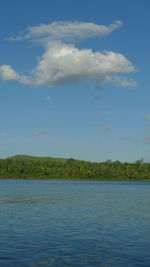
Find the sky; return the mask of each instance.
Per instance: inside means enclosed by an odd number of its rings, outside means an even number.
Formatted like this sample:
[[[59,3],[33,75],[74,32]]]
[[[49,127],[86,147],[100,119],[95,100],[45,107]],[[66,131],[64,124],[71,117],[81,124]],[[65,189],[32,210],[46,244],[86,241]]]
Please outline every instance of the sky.
[[[93,161],[118,160],[132,162],[142,159],[146,162],[150,162],[150,74],[150,55],[149,51],[150,43],[149,27],[150,23],[150,0],[144,0],[46,0],[28,0],[24,1],[16,0],[0,0],[0,7],[0,134],[0,158],[5,158],[16,154],[72,158]]]

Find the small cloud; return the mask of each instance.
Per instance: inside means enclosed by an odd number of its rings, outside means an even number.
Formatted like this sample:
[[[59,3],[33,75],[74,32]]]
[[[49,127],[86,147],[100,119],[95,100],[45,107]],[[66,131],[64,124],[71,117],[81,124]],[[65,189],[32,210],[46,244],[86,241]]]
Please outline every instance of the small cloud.
[[[141,142],[139,143],[143,142],[142,143],[150,144],[150,136],[147,136],[143,138],[128,137],[124,137],[120,138],[121,141],[134,142]]]
[[[93,98],[95,100],[101,100],[102,98],[102,96],[98,95]]]
[[[116,75],[114,76],[109,77],[111,82],[118,86],[126,87],[130,87],[133,88],[137,86],[137,82],[131,78],[132,79],[128,79],[125,77]]]
[[[105,128],[105,131],[112,131],[112,126],[110,125],[106,126],[105,126],[104,130]]]
[[[46,96],[46,100],[49,102],[51,100],[51,96]]]
[[[96,88],[96,90],[101,91],[104,89],[99,85],[97,85]]]
[[[134,142],[141,142],[142,140],[138,138],[130,137],[124,137],[120,138],[121,141]]]
[[[150,120],[150,114],[148,114],[147,119]]]
[[[48,131],[44,130],[39,131],[37,130],[38,131],[33,131],[32,134],[33,136],[37,136],[46,135],[48,134]]]
[[[0,79],[10,81],[18,81],[24,84],[28,85],[30,83],[28,77],[21,75],[18,74],[12,67],[13,66],[7,65],[1,65],[0,68]]]
[[[146,144],[150,144],[150,136],[146,136],[144,139],[144,141]]]
[[[148,114],[142,113],[141,116],[142,117],[145,119],[150,121],[150,114]]]

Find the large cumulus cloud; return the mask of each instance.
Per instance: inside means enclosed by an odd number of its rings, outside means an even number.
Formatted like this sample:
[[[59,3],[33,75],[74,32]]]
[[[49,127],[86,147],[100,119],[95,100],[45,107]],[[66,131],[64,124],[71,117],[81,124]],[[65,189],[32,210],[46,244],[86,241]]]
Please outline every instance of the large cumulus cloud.
[[[108,34],[120,27],[123,24],[119,21],[117,21],[109,25],[98,25],[93,23],[79,22],[54,22],[48,25],[44,24],[32,27],[28,27],[24,35],[14,38],[9,38],[9,40],[31,40],[43,46],[44,50],[43,55],[38,59],[37,66],[32,70],[32,74],[28,76],[20,75],[9,65],[4,65],[0,66],[0,79],[7,80],[18,81],[22,83],[40,86],[43,85],[53,86],[70,83],[80,80],[90,80],[98,82],[109,82],[116,83],[123,86],[135,86],[136,82],[133,80],[128,80],[127,78],[117,75],[120,74],[134,72],[135,68],[129,60],[125,58],[122,54],[111,51],[94,52],[90,49],[80,49],[75,46],[76,41],[80,41],[84,39]]]

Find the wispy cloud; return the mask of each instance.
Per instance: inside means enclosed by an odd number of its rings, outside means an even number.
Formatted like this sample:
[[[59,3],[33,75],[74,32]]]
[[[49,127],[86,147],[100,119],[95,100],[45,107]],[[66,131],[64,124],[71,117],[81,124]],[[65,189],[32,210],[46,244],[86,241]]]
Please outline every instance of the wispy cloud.
[[[129,137],[125,136],[127,137],[123,137],[119,139],[122,141],[133,142],[140,142],[143,140],[139,138]]]
[[[116,75],[114,76],[109,77],[111,82],[118,86],[127,87],[131,87],[133,88],[137,86],[137,82],[131,78],[132,79],[128,79],[125,77],[123,77],[121,76]]]
[[[144,142],[148,144],[150,144],[150,136],[146,136],[144,139]]]
[[[48,95],[47,97],[46,95],[46,99],[49,103],[51,99],[51,96]]]
[[[148,144],[150,144],[150,136],[145,136],[144,138],[140,138],[130,137],[124,137],[120,138],[121,141],[132,142],[140,142]]]
[[[33,131],[32,134],[34,136],[38,136],[47,135],[48,133],[48,131],[46,130],[38,130],[40,131],[37,130],[35,131]]]
[[[16,38],[7,38],[12,41],[25,40],[33,41],[44,47],[44,53],[39,59],[36,67],[32,70],[31,75],[27,76],[18,74],[10,65],[2,65],[0,68],[0,79],[7,80],[17,81],[21,83],[39,86],[45,85],[54,86],[75,82],[79,80],[91,80],[99,83],[106,82],[115,83],[125,87],[131,86],[132,87],[136,85],[136,82],[117,75],[120,74],[134,72],[135,68],[129,60],[125,58],[122,54],[111,51],[94,52],[90,49],[80,49],[75,46],[76,41],[81,41],[88,38],[107,35],[122,26],[122,22],[116,21],[109,25],[101,25],[85,22],[54,22],[50,24],[42,24],[35,26],[29,26],[26,30],[25,34]],[[97,89],[102,90],[98,86]]]
[[[83,40],[88,38],[92,38],[98,36],[103,36],[108,34],[121,27],[123,23],[120,21],[116,21],[113,23],[109,25],[100,25],[90,22],[82,22],[76,21],[72,22],[68,21],[58,21],[48,24],[42,24],[35,26],[29,26],[26,30],[24,35],[16,37],[10,37],[5,40],[15,41],[31,39],[37,42],[47,43],[50,41],[58,40],[59,41],[72,43]]]
[[[95,100],[101,100],[102,98],[102,96],[98,95],[93,98]]]
[[[112,131],[112,126],[110,125],[106,126],[104,128],[105,131]]]
[[[150,114],[141,113],[141,117],[143,117],[145,119],[150,121]]]
[[[98,85],[96,86],[96,90],[101,91],[103,90],[102,86]]]

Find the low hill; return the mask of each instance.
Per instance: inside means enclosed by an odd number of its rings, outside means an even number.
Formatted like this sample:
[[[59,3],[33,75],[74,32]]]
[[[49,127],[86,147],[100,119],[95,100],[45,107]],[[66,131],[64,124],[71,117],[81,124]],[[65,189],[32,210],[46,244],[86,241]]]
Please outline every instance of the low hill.
[[[38,160],[43,161],[59,161],[66,162],[67,160],[66,158],[62,158],[46,157],[32,156],[30,155],[14,155],[16,156],[9,157],[6,159],[19,160],[25,160],[40,161]]]

